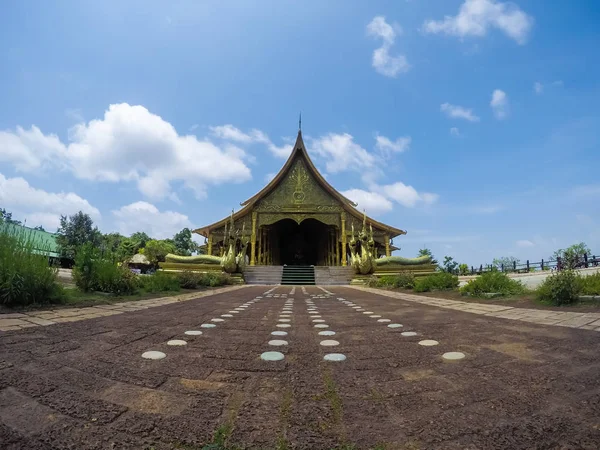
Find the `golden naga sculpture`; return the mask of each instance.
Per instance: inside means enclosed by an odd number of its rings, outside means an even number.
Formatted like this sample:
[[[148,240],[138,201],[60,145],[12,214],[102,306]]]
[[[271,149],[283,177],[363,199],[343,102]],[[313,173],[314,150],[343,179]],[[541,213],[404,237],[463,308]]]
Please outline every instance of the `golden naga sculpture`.
[[[246,253],[247,247],[250,241],[249,237],[245,236],[245,224],[241,230],[234,231],[234,226],[233,213],[232,211],[229,227],[225,223],[224,237],[225,235],[224,244],[227,249],[222,257],[209,255],[182,256],[171,254],[167,254],[165,258],[166,262],[188,264],[197,264],[220,265],[223,270],[228,273],[232,273],[241,272],[246,264]]]
[[[353,224],[352,225],[352,236],[349,243],[351,252],[351,265],[354,269],[356,273],[364,275],[373,273],[375,266],[375,259],[374,255],[375,247],[375,242],[373,238],[373,232],[371,224],[369,227],[369,231],[367,231],[366,224],[366,213],[363,217],[363,227],[360,233],[356,237],[355,234]]]

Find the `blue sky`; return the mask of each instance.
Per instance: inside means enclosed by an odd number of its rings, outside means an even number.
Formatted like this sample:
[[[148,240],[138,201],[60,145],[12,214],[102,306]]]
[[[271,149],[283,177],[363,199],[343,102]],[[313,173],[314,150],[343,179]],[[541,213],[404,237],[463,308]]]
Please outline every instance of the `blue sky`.
[[[220,219],[263,186],[282,165],[295,137],[299,110],[309,153],[326,178],[374,217],[409,232],[395,241],[400,255],[412,256],[425,244],[441,260],[445,254],[474,266],[508,254],[532,261],[547,257],[557,248],[583,241],[600,254],[600,116],[599,7],[594,1],[558,2],[519,0],[514,3],[490,0],[328,1],[176,1],[45,1],[3,1],[0,15],[0,204],[31,225],[54,229],[60,214],[88,211],[104,232],[144,230],[157,237],[167,237],[185,226],[198,227]]]

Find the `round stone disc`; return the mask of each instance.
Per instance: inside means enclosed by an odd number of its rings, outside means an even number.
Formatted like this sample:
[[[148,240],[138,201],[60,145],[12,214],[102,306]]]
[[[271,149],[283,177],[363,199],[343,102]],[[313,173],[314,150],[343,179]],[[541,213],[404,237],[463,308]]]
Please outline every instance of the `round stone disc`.
[[[406,337],[415,336],[418,334],[415,332],[402,332],[401,335]]]
[[[282,318],[277,320],[280,322],[290,322],[291,320],[292,319]]]
[[[312,322],[315,323],[323,323],[326,321],[323,319],[313,319]]]
[[[363,314],[368,315],[374,314],[374,312],[370,311],[366,311],[364,312],[363,313]]]
[[[190,330],[183,333],[186,335],[193,335],[191,336],[197,335],[201,335],[202,333],[202,331],[196,330]]]
[[[225,317],[229,318],[234,316],[231,314],[222,314],[221,317]]]
[[[465,358],[465,354],[461,352],[447,352],[442,355],[443,358],[447,360],[453,361],[458,360]]]
[[[260,358],[263,360],[268,361],[279,361],[284,359],[284,354],[279,352],[272,351],[268,351],[261,354]]]
[[[323,317],[319,315],[314,315],[310,317],[313,319],[320,319]]]
[[[387,323],[392,321],[389,319],[378,319],[377,322],[383,323]]]
[[[324,355],[323,359],[326,361],[328,361],[337,362],[346,360],[346,356],[342,354],[336,353],[331,353],[333,354],[328,354]]]
[[[218,318],[214,318],[210,320],[213,322],[224,322],[225,320],[226,319]]]
[[[206,323],[199,326],[202,328],[213,328],[217,326],[214,324]]]
[[[394,323],[392,324],[386,325],[390,328],[400,328],[404,326],[402,324]]]
[[[434,346],[439,344],[439,342],[434,340],[421,340],[423,341],[419,341],[418,344],[424,346]]]
[[[352,306],[352,309],[361,309],[361,307],[359,306]]]
[[[314,325],[315,328],[329,328],[329,325],[321,323]]]
[[[281,324],[277,324],[276,327],[283,328],[287,328],[291,327],[291,325],[286,323],[279,323]]]
[[[320,345],[325,346],[335,346],[339,345],[339,342],[335,340],[324,340],[320,342]]]
[[[282,318],[289,318],[292,316],[289,314],[280,314],[279,317]]]
[[[183,340],[169,340],[167,343],[167,345],[174,346],[183,346],[187,345],[187,342]]]
[[[162,359],[166,357],[166,354],[162,352],[158,351],[148,351],[141,354],[142,358],[146,359],[157,360]]]
[[[281,346],[288,345],[288,342],[284,340],[272,340],[268,341],[268,344],[274,346]]]
[[[230,310],[232,311],[228,311],[230,312],[228,313],[237,314],[241,311],[234,310]]]
[[[326,331],[322,331],[318,332],[318,335],[323,336],[332,336],[336,334],[336,332],[329,330],[324,330]]]
[[[287,336],[288,334],[287,332],[283,331],[275,331],[271,332],[271,335],[278,336]]]
[[[365,310],[361,308],[355,310],[358,312],[364,312]]]
[[[379,318],[383,317],[380,315],[376,315],[374,314],[369,316],[372,318]]]

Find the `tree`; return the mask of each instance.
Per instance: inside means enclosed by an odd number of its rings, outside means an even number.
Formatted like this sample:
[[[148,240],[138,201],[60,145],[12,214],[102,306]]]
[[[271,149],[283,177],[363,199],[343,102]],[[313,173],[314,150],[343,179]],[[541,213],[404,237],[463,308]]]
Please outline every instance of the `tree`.
[[[436,264],[437,262],[434,257],[431,250],[427,248],[421,248],[418,253],[418,257],[429,256],[431,259],[433,264]]]
[[[172,241],[175,248],[175,253],[182,256],[190,256],[193,252],[197,251],[199,246],[192,239],[192,234],[190,228],[183,228],[179,233],[175,234]]]
[[[104,251],[116,254],[122,241],[126,238],[118,233],[110,233],[102,235],[102,242],[101,246]]]
[[[520,261],[517,257],[508,256],[510,257],[505,257],[495,258],[492,263],[493,266],[500,270],[504,267],[504,271],[512,271],[515,265],[519,265]]]
[[[60,221],[60,226],[57,232],[58,234],[56,241],[58,245],[60,255],[65,258],[74,259],[78,250],[83,244],[88,243],[96,246],[100,246],[102,236],[97,227],[95,227],[91,218],[89,215],[80,211],[69,217],[65,216],[61,216]]]
[[[566,249],[559,249],[555,251],[551,259],[556,259],[561,258],[562,267],[571,269],[577,267],[579,263],[583,262],[585,254],[590,255],[591,251],[589,247],[583,242],[572,245]]]
[[[468,275],[469,271],[469,269],[468,265],[463,263],[464,264],[459,264],[458,268],[460,276],[461,275]]]
[[[7,211],[3,208],[0,208],[0,222],[5,222],[9,224],[21,225],[21,221],[13,220],[12,217],[12,213]]]
[[[458,262],[454,261],[454,259],[453,258],[449,256],[445,256],[443,264],[439,267],[443,272],[454,273],[455,273],[458,267]]]
[[[130,238],[123,237],[119,244],[116,252],[117,258],[121,261],[126,261],[137,253],[140,249],[137,242]]]
[[[169,253],[173,253],[175,250],[175,246],[166,240],[149,240],[144,248],[140,250],[140,253],[144,254],[149,261],[156,266],[160,262],[165,262],[165,256]]]
[[[134,242],[138,249],[143,248],[145,247],[147,242],[151,240],[151,238],[144,232],[136,232],[131,235],[130,239]]]
[[[43,231],[45,232],[46,230],[42,227],[44,226],[38,225],[40,226],[37,226],[33,228],[34,230]]]

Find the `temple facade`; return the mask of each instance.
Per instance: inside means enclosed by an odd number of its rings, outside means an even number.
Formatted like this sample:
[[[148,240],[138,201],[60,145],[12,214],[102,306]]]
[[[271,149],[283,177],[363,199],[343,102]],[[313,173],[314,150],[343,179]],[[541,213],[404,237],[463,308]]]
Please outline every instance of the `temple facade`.
[[[390,256],[393,250],[392,239],[407,232],[367,217],[357,209],[358,205],[345,197],[329,184],[318,171],[309,156],[299,131],[291,154],[277,175],[259,192],[241,204],[242,208],[228,217],[193,231],[206,238],[206,254],[214,256],[223,256],[227,250],[228,242],[232,232],[247,245],[244,251],[249,265],[279,265],[347,266],[350,256],[349,243],[353,235],[365,226],[371,227],[376,257]]]

